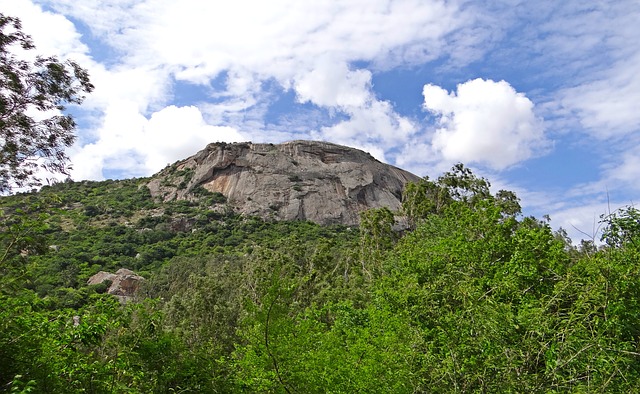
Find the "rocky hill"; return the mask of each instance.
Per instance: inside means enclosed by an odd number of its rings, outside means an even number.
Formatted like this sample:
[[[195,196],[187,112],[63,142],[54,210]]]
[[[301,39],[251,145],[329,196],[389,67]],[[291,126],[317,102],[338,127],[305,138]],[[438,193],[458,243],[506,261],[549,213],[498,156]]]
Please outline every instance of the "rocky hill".
[[[418,181],[419,177],[408,172],[380,162],[367,153],[359,150],[326,142],[306,141],[293,141],[281,144],[225,143],[210,144],[195,155],[169,166],[153,177],[148,186],[154,197],[161,197],[164,201],[179,200],[191,200],[204,193],[219,193],[225,196],[229,204],[238,212],[270,219],[287,220],[308,220],[322,224],[337,224],[354,225],[358,223],[360,211],[372,208],[387,207],[393,211],[400,207],[403,187],[406,183]]]

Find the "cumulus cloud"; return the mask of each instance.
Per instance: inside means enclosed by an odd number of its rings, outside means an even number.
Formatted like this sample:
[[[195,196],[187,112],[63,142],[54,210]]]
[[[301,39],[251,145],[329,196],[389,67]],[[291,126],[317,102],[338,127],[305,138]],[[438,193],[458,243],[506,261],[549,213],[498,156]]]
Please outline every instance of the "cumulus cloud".
[[[372,98],[370,90],[371,86],[371,72],[367,70],[349,70],[347,64],[324,59],[307,72],[295,77],[294,88],[300,102],[311,102],[320,106],[328,106],[345,108],[363,106],[367,104]]]
[[[103,124],[99,129],[98,139],[92,143],[76,147],[71,156],[74,166],[72,174],[75,179],[102,179],[113,175],[104,173],[105,168],[119,176],[146,176],[177,160],[185,158],[195,153],[209,143],[217,141],[236,142],[245,140],[238,131],[230,127],[222,126],[213,126],[206,124],[199,109],[192,106],[183,107],[169,106],[152,114],[149,119],[141,115],[137,109],[135,103],[119,103],[107,109]]]
[[[106,68],[102,65],[95,65],[89,69],[91,81],[95,86],[95,90],[88,96],[83,105],[84,109],[103,111],[113,104],[121,102],[130,102],[142,114],[150,110],[162,108],[170,94],[171,86],[167,78],[167,71],[160,68],[152,69],[142,67],[134,68],[117,67]]]
[[[15,1],[2,1],[2,13],[8,16],[19,17],[22,23],[22,31],[31,36],[37,49],[38,55],[47,56],[58,56],[63,59],[68,58],[86,61],[89,49],[85,44],[81,42],[81,35],[77,32],[73,23],[63,16],[55,13],[43,11],[40,7],[24,0],[19,0]]]
[[[457,85],[457,92],[448,93],[444,88],[430,84],[423,87],[424,108],[438,117],[438,128],[433,136],[432,147],[447,160],[481,163],[486,164],[495,169],[503,169],[532,157],[547,144],[543,132],[542,121],[534,114],[534,104],[523,94],[518,92],[505,81],[495,82],[491,80],[476,79]]]
[[[302,102],[310,102],[319,106],[333,108],[347,116],[347,119],[330,126],[326,126],[311,133],[312,137],[336,142],[369,151],[373,156],[382,161],[386,161],[384,151],[402,144],[418,129],[411,120],[396,113],[388,101],[378,100],[371,91],[371,72],[367,70],[350,70],[346,63],[336,62],[323,58],[312,70],[296,77],[294,85],[298,100]]]
[[[375,144],[380,148],[387,149],[399,146],[406,142],[411,135],[417,131],[417,127],[411,120],[396,113],[388,102],[376,100],[363,107],[353,107],[348,109],[349,119],[328,127],[323,127],[318,134],[323,139],[333,140],[339,143],[353,146],[357,146],[366,144],[370,146]]]

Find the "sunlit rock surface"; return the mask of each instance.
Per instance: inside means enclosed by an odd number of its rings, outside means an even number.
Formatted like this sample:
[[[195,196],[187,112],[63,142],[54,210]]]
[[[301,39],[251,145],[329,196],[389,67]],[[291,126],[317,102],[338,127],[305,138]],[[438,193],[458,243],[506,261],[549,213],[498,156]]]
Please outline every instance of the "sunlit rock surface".
[[[354,225],[359,222],[359,212],[371,208],[387,207],[392,210],[397,210],[401,204],[402,191],[406,183],[418,181],[419,177],[406,171],[380,162],[367,153],[359,150],[330,143],[311,141],[293,141],[281,144],[225,143],[209,144],[205,149],[190,157],[164,169],[149,182],[148,186],[154,196],[167,201],[175,199],[182,200],[195,198],[200,187],[212,192],[218,192],[225,196],[229,204],[240,213],[278,220],[308,220],[322,224],[337,224]]]

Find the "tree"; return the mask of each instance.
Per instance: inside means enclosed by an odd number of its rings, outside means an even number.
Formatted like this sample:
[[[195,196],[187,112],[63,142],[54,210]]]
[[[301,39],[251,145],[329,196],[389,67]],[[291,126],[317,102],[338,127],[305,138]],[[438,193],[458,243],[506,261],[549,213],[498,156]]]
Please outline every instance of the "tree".
[[[608,215],[601,215],[601,223],[605,224],[602,236],[602,241],[605,241],[607,245],[614,247],[633,246],[637,248],[640,246],[640,211],[631,205]]]
[[[439,186],[448,190],[450,196],[455,200],[464,202],[474,206],[479,201],[486,199],[491,199],[490,186],[489,181],[484,178],[479,178],[468,168],[461,163],[457,163],[452,167],[451,171],[445,173],[437,179]]]
[[[445,173],[434,182],[427,177],[416,183],[408,183],[403,193],[402,212],[407,219],[410,228],[414,229],[430,215],[442,214],[444,210],[455,202],[466,204],[471,207],[481,207],[484,202],[497,206],[501,209],[504,219],[517,217],[521,212],[521,208],[518,197],[512,191],[500,190],[494,195],[491,194],[489,181],[484,178],[478,178],[470,169],[459,163],[452,167],[451,171]]]
[[[74,132],[76,124],[72,117],[63,113],[66,104],[80,104],[84,98],[83,93],[90,93],[93,89],[87,71],[71,60],[61,62],[55,57],[36,56],[34,61],[24,60],[25,55],[35,47],[30,37],[21,31],[21,23],[18,18],[6,16],[0,13],[0,192],[10,191],[13,187],[36,186],[41,184],[36,172],[38,167],[54,173],[66,174],[68,169],[68,158],[64,150],[74,142],[75,138]],[[24,51],[19,57],[10,51],[20,48]]]
[[[416,183],[410,182],[405,186],[402,201],[402,212],[406,217],[411,228],[415,229],[419,221],[425,219],[428,215],[440,213],[452,200],[448,189],[437,183],[430,180],[426,177]]]
[[[398,235],[393,231],[394,219],[393,214],[387,207],[370,209],[360,213],[360,229],[361,233],[360,242],[360,255],[363,272],[371,278],[374,270],[378,272],[385,252],[391,249]]]

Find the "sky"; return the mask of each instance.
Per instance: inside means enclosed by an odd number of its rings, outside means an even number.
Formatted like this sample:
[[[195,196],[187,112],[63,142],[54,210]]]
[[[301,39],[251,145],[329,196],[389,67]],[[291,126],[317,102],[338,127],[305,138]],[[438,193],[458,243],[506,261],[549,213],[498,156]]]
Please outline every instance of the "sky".
[[[491,182],[493,191],[504,189],[517,192],[526,215],[549,216],[553,228],[563,227],[574,241],[599,238],[600,216],[640,201],[640,4],[637,0],[537,0],[442,1],[438,0],[210,0],[0,0],[0,13],[21,18],[24,32],[32,36],[38,53],[75,61],[88,70],[95,89],[80,107],[68,108],[78,121],[77,143],[69,149],[74,180],[98,180],[148,176],[216,141],[282,142],[297,139],[323,140],[366,150],[379,160],[434,179],[460,162]]]

